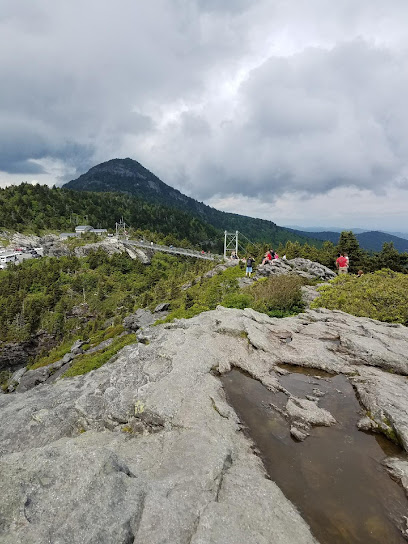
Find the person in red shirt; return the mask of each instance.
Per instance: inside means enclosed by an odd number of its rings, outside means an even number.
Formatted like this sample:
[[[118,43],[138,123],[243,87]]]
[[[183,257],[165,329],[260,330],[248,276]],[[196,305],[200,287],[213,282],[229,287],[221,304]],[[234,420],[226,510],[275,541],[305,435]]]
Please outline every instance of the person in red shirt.
[[[336,260],[336,266],[338,269],[339,276],[341,274],[347,274],[348,270],[348,259],[341,253],[337,259]]]

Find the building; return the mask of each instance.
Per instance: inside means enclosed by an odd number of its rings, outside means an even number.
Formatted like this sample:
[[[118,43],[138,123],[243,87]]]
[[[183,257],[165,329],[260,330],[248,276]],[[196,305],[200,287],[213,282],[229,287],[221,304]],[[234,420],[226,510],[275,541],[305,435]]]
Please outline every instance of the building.
[[[81,225],[83,226],[79,226],[75,227],[75,232],[78,234],[83,234],[89,232],[91,232],[93,229],[93,227],[88,225]]]
[[[82,226],[77,226],[75,229],[75,233],[80,235],[86,233],[90,233],[98,235],[107,234],[107,229],[94,229],[92,226],[86,225]]]
[[[90,231],[88,231],[97,235],[107,234],[107,229],[93,229]]]

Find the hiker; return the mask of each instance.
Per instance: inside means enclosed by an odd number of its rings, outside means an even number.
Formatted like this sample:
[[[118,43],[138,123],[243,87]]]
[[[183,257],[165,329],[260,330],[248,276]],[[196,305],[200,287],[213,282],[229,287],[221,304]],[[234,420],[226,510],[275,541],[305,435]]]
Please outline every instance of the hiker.
[[[347,260],[341,252],[336,260],[336,266],[338,270],[338,274],[347,274],[348,272]]]
[[[267,262],[271,262],[274,258],[275,260],[275,253],[273,249],[271,248],[270,250],[265,253],[264,258],[262,262],[262,265],[266,264]]]
[[[364,276],[364,274],[363,270],[359,270],[357,273],[357,277],[361,277],[363,274]]]
[[[253,270],[252,268],[255,261],[252,256],[249,256],[246,261],[246,276],[251,277],[252,271]]]
[[[279,259],[279,256],[277,252],[275,252],[274,257],[275,260]]]

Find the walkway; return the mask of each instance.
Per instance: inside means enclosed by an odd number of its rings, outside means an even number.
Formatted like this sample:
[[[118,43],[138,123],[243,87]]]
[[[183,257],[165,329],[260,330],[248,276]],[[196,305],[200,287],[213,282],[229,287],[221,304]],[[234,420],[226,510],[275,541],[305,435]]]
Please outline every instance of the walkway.
[[[125,241],[121,240],[126,248],[127,245],[157,251],[190,257],[195,258],[206,260],[218,261],[222,261],[225,259],[222,255],[207,253],[203,254],[199,251],[190,249],[180,248],[165,246],[157,244],[151,244],[147,242],[128,240]]]

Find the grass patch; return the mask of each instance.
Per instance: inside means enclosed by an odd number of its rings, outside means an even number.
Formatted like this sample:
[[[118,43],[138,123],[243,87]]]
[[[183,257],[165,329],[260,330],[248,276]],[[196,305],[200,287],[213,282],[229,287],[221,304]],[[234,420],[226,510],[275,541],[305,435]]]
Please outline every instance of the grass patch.
[[[29,369],[32,370],[45,366],[47,366],[58,361],[63,358],[65,354],[70,352],[72,346],[75,340],[74,338],[67,340],[59,346],[56,347],[51,350],[48,355],[41,357],[30,366]]]
[[[330,282],[331,285],[318,288],[320,295],[311,305],[312,308],[324,307],[330,309],[337,309],[361,317],[367,317],[381,321],[399,323],[408,325],[408,275],[385,269],[372,273],[366,274],[359,278],[355,276],[347,275],[339,276]]]
[[[124,328],[122,324],[111,326],[104,330],[102,330],[93,335],[89,339],[89,345],[93,346],[98,344],[108,339],[113,338],[124,332]]]
[[[79,375],[81,375],[96,369],[102,366],[106,363],[120,350],[127,345],[137,342],[136,334],[129,334],[116,339],[110,345],[103,349],[91,354],[84,354],[77,357],[73,364],[63,376],[64,377],[73,377]]]

